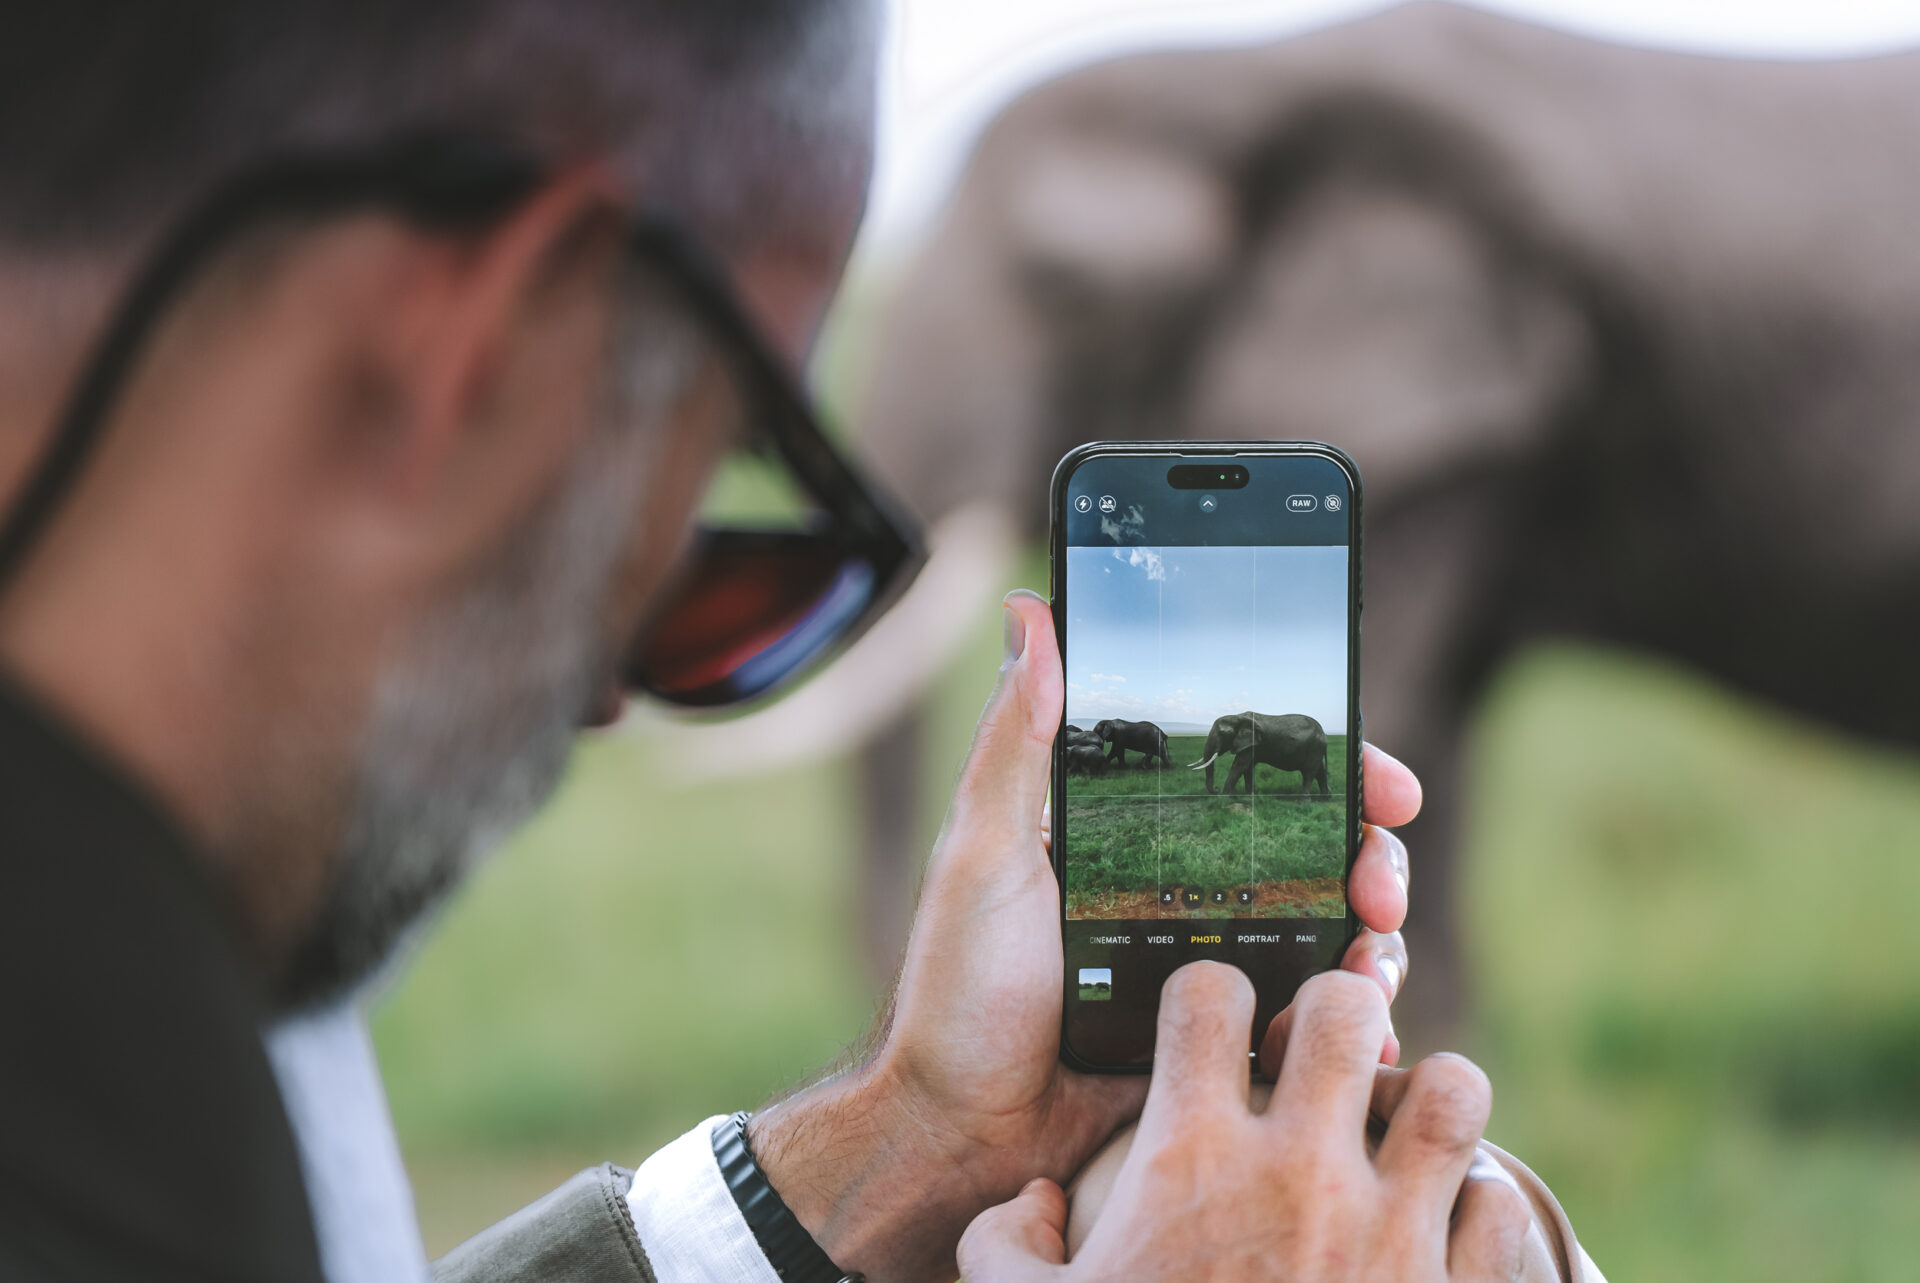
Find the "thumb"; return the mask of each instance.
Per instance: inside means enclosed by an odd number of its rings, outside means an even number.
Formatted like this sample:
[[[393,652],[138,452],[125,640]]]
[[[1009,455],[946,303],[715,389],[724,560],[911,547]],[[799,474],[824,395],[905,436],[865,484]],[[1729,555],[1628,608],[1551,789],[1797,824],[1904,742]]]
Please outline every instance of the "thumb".
[[[1022,589],[1005,598],[1006,654],[998,684],[987,704],[958,780],[947,824],[948,836],[967,839],[998,839],[993,847],[1027,853],[1037,849],[1064,693],[1059,652],[1050,607],[1037,595]]]
[[[974,1220],[960,1240],[957,1257],[962,1278],[970,1283],[1037,1283],[1054,1278],[1065,1264],[1064,1232],[1069,1208],[1063,1190],[1051,1180],[1038,1178],[1028,1183],[1012,1201],[988,1209]]]

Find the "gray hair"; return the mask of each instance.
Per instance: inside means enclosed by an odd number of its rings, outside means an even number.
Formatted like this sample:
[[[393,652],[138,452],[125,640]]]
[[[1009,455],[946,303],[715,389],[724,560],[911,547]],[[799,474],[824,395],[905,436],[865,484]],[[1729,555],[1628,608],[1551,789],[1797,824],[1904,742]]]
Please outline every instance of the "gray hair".
[[[771,232],[805,230],[857,201],[870,159],[877,12],[871,0],[331,0],[68,0],[15,13],[0,49],[0,251],[109,252],[135,245],[227,171],[287,147],[364,139],[420,125],[460,125],[497,131],[559,155],[608,156],[645,199],[674,207],[707,238],[729,249],[749,245]]]

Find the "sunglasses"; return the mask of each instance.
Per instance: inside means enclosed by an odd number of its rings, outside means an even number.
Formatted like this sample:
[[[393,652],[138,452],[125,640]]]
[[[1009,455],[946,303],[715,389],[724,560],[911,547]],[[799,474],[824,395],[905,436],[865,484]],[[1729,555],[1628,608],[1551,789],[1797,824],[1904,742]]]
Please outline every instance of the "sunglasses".
[[[630,220],[629,274],[662,294],[695,340],[687,397],[741,448],[719,470],[689,548],[624,662],[622,677],[630,690],[687,708],[718,709],[763,699],[790,685],[864,632],[903,592],[926,559],[917,529],[829,440],[790,369],[747,315],[724,270],[672,216],[644,209]],[[425,229],[453,234],[484,229],[533,194],[549,171],[539,159],[488,137],[434,132],[358,149],[293,154],[270,161],[225,184],[167,237],[141,270],[83,369],[53,435],[0,527],[0,591],[19,568],[74,486],[110,424],[112,410],[167,311],[222,248],[271,219],[315,219],[379,209]]]

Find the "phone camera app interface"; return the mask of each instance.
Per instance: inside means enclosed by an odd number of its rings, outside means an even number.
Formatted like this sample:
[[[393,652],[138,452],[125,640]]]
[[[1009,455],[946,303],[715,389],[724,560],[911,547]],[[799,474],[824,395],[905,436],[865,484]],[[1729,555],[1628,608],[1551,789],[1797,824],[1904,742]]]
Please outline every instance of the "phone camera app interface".
[[[1345,916],[1347,705],[1347,551],[1344,546],[1196,547],[1109,544],[1068,549],[1067,760],[1067,917],[1078,919],[1152,919],[1168,915],[1170,888],[1174,916],[1312,918]]]
[[[1349,813],[1350,573],[1346,475],[1331,460],[1315,457],[1249,459],[1250,479],[1238,489],[1184,490],[1168,484],[1166,465],[1139,458],[1091,459],[1069,489],[1065,557],[1067,711],[1058,815],[1069,968],[1120,968],[1130,993],[1157,996],[1157,980],[1196,956],[1243,962],[1262,949],[1298,980],[1335,962],[1345,940]],[[1081,492],[1097,497],[1086,511],[1072,501]]]

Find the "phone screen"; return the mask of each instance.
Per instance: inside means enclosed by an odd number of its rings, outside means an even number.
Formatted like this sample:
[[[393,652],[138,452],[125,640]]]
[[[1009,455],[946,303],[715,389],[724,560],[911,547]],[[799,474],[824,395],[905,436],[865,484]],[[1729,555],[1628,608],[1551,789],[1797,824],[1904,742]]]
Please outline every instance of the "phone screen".
[[[1054,855],[1061,882],[1066,991],[1062,1054],[1095,1069],[1143,1069],[1150,1063],[1161,986],[1179,966],[1202,957],[1236,964],[1253,980],[1258,998],[1251,1048],[1306,977],[1336,965],[1353,936],[1345,885],[1359,836],[1357,476],[1343,456],[1325,446],[1237,446],[1231,454],[1123,446],[1083,448],[1063,462],[1054,482],[1054,608],[1065,648],[1066,702],[1054,776]]]

